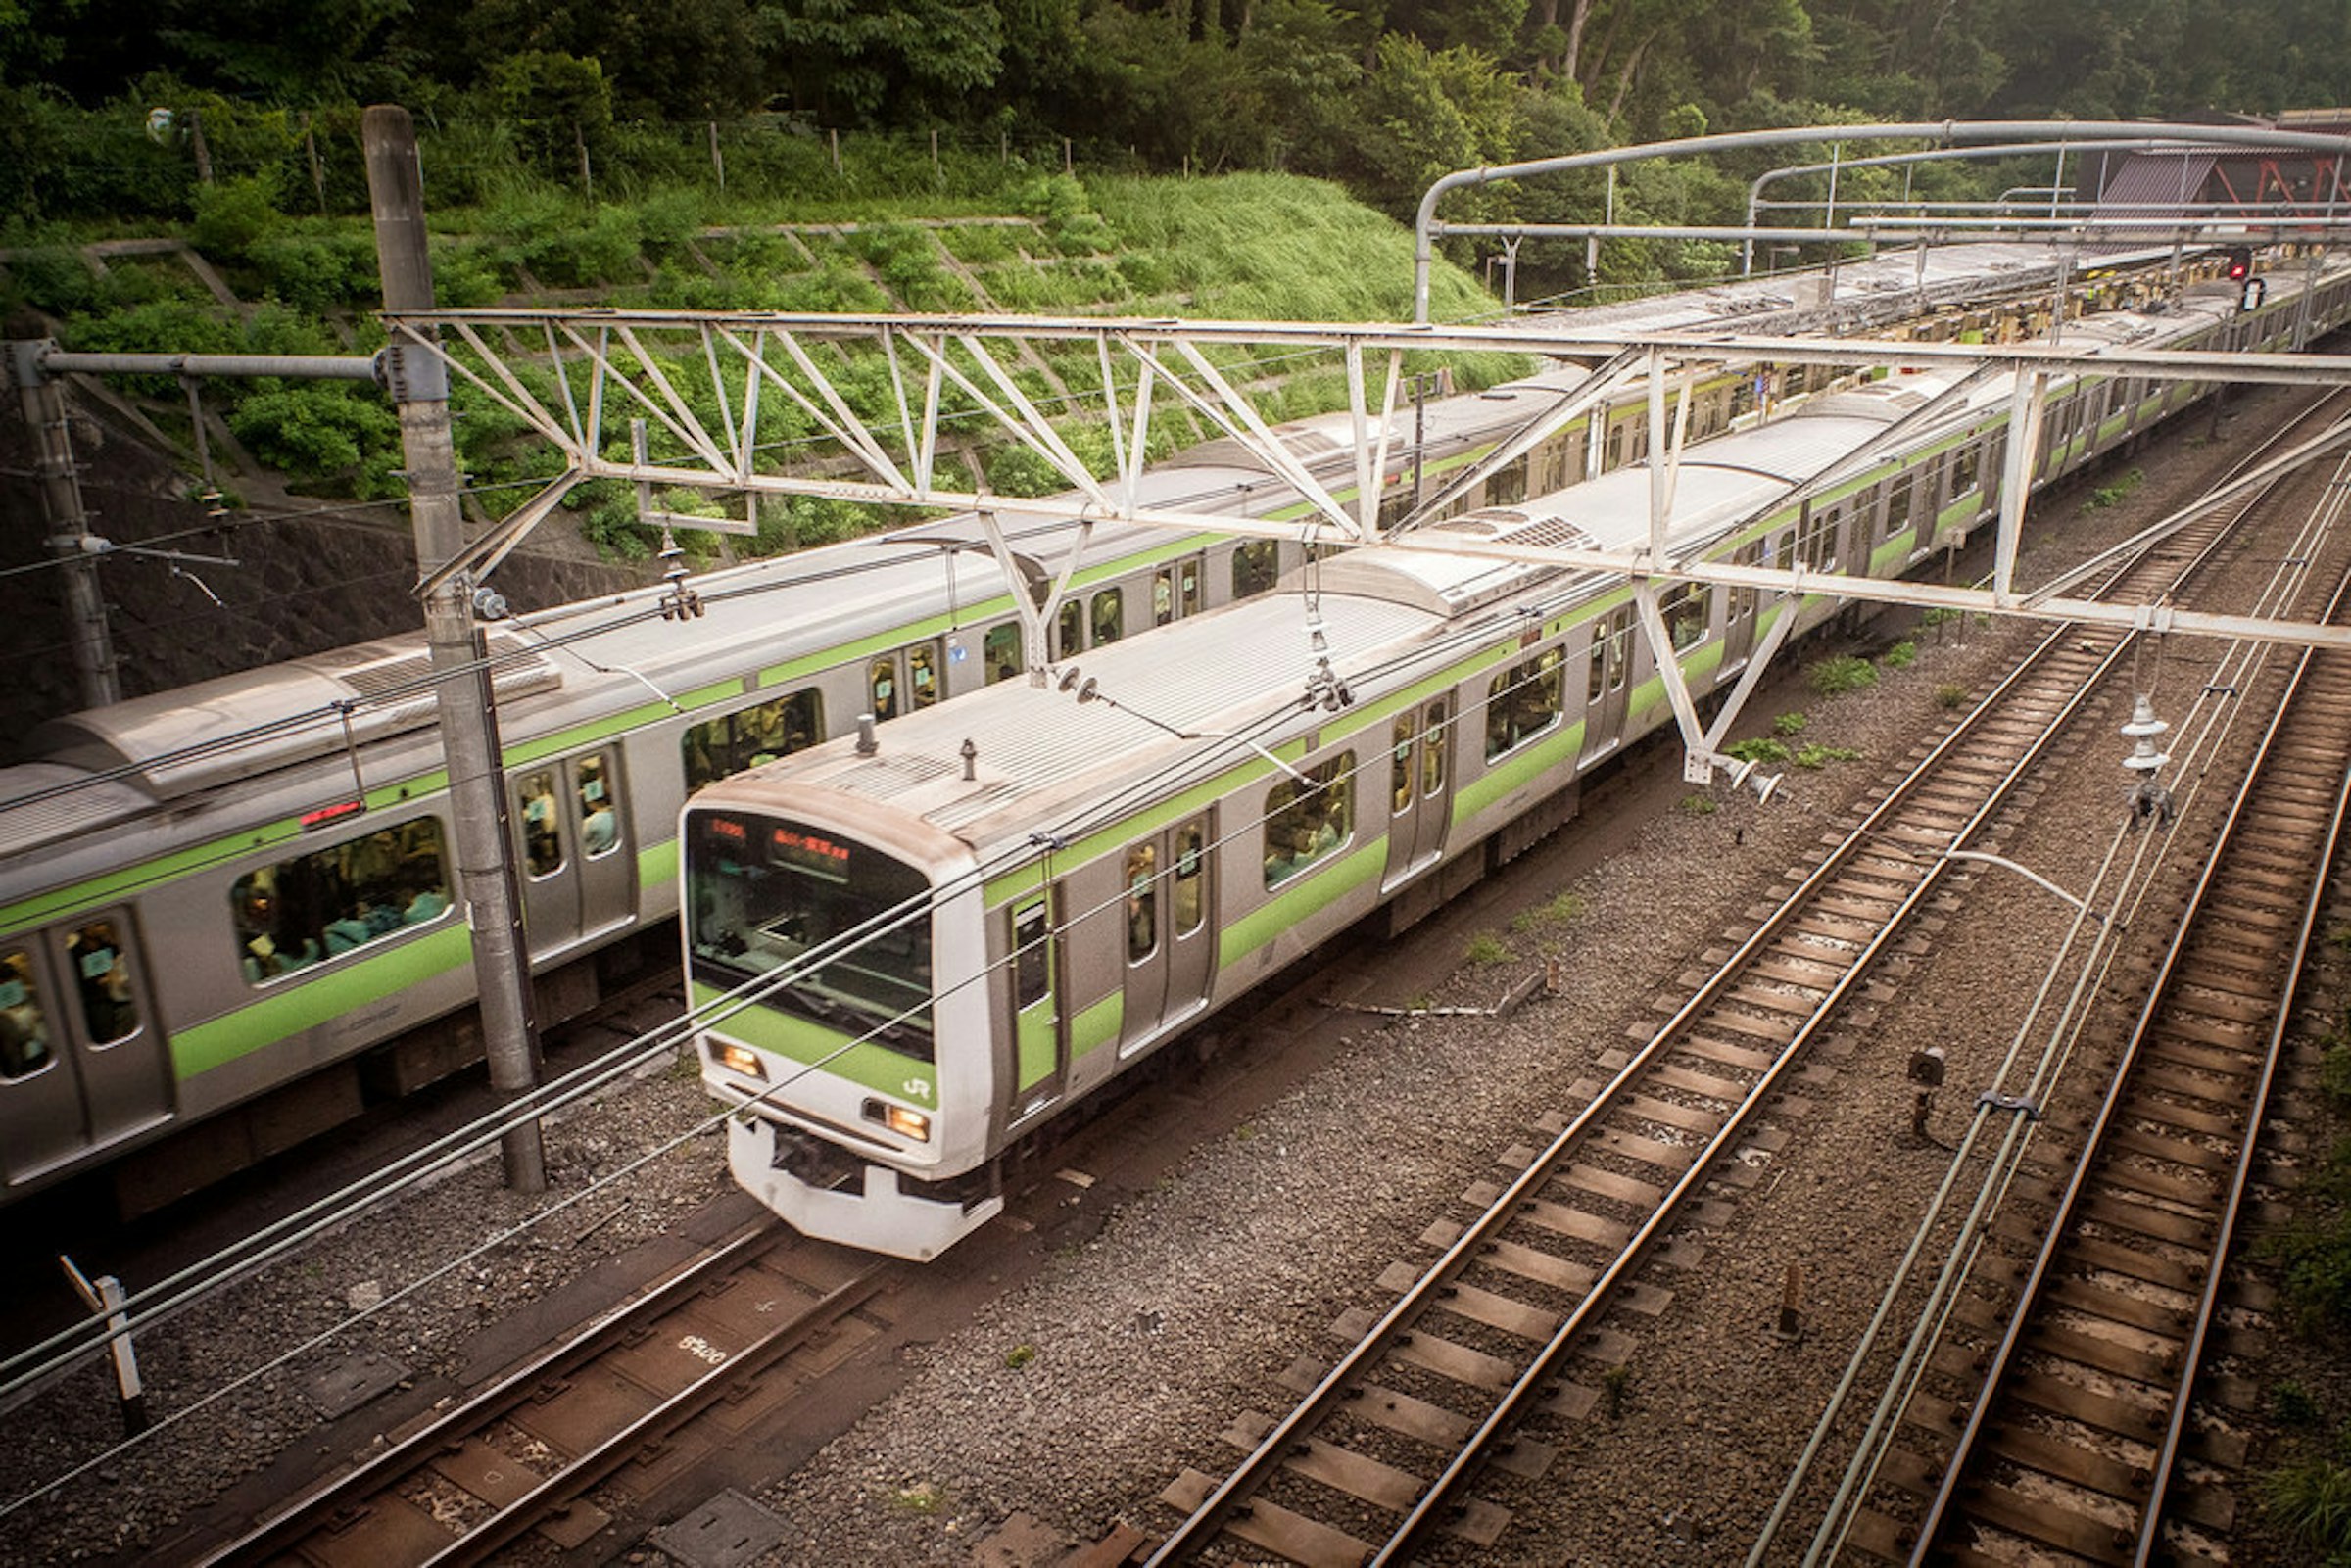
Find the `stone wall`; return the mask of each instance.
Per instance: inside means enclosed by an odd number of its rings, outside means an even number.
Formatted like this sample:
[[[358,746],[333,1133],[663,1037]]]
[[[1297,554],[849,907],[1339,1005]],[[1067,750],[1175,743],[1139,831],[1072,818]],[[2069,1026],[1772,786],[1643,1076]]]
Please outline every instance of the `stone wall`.
[[[182,564],[118,553],[99,567],[123,695],[142,695],[335,646],[421,629],[412,537],[405,504],[363,506],[294,499],[215,520],[185,497],[191,482],[119,411],[70,387],[68,399],[84,499],[97,533],[120,546],[146,543],[198,555],[235,557],[239,565]],[[68,634],[61,573],[45,566],[48,526],[33,474],[34,448],[14,390],[0,385],[0,758],[18,759],[17,740],[42,720],[81,707]],[[550,553],[515,554],[498,569],[495,584],[518,611],[610,594],[649,580],[648,571]]]

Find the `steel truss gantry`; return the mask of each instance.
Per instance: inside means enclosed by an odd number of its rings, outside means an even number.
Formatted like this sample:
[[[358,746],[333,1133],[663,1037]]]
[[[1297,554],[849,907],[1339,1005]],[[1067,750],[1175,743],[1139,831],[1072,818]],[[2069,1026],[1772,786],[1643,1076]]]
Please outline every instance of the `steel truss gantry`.
[[[803,496],[982,515],[1021,600],[1032,600],[992,519],[1000,512],[1285,539],[1331,550],[1376,545],[1619,573],[1635,582],[1640,615],[1681,724],[1694,780],[1706,777],[1725,730],[1777,641],[1767,641],[1711,729],[1701,728],[1657,611],[1657,594],[1673,582],[2157,631],[2351,647],[2351,630],[2162,605],[2103,603],[2015,582],[2031,451],[2052,384],[2080,374],[2202,383],[2351,384],[2351,356],[2025,344],[1974,345],[1607,330],[1540,317],[1465,326],[687,311],[491,309],[389,312],[395,354],[424,354],[560,451],[563,472],[426,579],[425,590],[457,573],[481,579],[580,483],[599,479],[746,495]],[[1885,460],[1879,450],[1988,381],[2007,385],[2011,423],[2028,437],[2009,444],[1991,583],[1957,587],[1674,554],[1663,535],[1685,439],[1691,373],[1766,364],[1966,371],[1959,385],[1757,511],[1752,522]],[[1651,536],[1640,549],[1538,547],[1421,531],[1458,497],[1600,403],[1639,387],[1648,401]],[[1587,367],[1543,412],[1401,517],[1382,525],[1380,478],[1402,454],[1407,356],[1498,352],[1533,355]],[[1302,508],[1285,518],[1156,508],[1135,499],[1156,413],[1173,404],[1201,418],[1298,495]],[[1310,356],[1344,368],[1354,488],[1333,488],[1285,446],[1250,396],[1251,366],[1274,358],[1292,367]],[[962,419],[977,419],[1042,458],[1070,487],[1064,495],[1016,500],[943,482],[942,446]],[[1068,401],[1106,433],[1113,462],[1097,475],[1030,390],[1049,349],[1067,359],[1080,347],[1096,380]],[[780,402],[830,444],[832,472],[786,471],[785,454],[761,437],[762,410]],[[2351,440],[2339,429],[2269,466],[2307,460]],[[624,426],[653,430],[660,453],[648,459]],[[882,418],[871,414],[877,381],[888,387]],[[1067,577],[1035,608],[1051,616]]]

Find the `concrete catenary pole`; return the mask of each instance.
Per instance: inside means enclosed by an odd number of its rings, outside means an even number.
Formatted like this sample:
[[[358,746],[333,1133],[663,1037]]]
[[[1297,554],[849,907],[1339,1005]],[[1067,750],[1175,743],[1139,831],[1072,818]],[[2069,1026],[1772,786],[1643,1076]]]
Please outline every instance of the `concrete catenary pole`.
[[[42,364],[40,355],[55,345],[45,341],[24,341],[8,344],[12,373],[25,421],[34,437],[36,471],[50,531],[46,542],[61,560],[72,651],[83,707],[99,707],[118,701],[121,697],[98,565],[104,544],[90,531],[61,388]]]
[[[426,595],[425,618],[453,807],[456,856],[471,927],[480,1016],[493,1086],[510,1097],[537,1082],[539,1050],[485,640],[474,620],[470,580],[460,573]],[[386,354],[401,431],[421,575],[452,559],[464,546],[445,365],[439,358],[395,328]],[[434,303],[418,159],[411,117],[399,106],[371,106],[363,112],[363,140],[386,309],[430,310]],[[505,1134],[504,1166],[508,1187],[530,1194],[545,1190],[546,1179],[539,1125],[534,1119]]]

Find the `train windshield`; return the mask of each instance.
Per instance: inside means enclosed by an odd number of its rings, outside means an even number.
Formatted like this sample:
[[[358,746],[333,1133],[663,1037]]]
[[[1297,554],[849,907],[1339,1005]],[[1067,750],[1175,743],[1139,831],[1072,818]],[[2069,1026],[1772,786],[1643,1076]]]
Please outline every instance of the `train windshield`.
[[[728,988],[780,968],[924,894],[928,885],[922,873],[888,855],[798,822],[739,812],[696,812],[689,819],[687,883],[693,970],[697,980]],[[853,1034],[872,1031],[877,1042],[928,1061],[932,1058],[931,933],[929,913],[918,908],[911,917],[867,936],[765,998],[766,1003]]]

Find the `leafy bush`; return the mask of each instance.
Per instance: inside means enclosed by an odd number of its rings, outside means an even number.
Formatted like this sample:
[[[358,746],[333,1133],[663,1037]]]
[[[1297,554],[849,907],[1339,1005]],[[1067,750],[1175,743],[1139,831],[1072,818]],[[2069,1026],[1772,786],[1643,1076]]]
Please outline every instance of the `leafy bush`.
[[[1482,932],[1471,938],[1463,953],[1467,962],[1483,968],[1513,961],[1517,955],[1503,938],[1493,932]]]
[[[2130,497],[2143,482],[2145,477],[2142,471],[2135,467],[2113,481],[2092,490],[2082,504],[2082,511],[2087,512],[2112,507]]]
[[[194,197],[195,217],[190,236],[197,247],[212,257],[242,260],[254,246],[284,221],[276,206],[275,180],[267,174],[232,178],[198,186]]]
[[[1001,449],[987,461],[987,484],[994,494],[1010,497],[1040,497],[1054,494],[1067,488],[1067,483],[1051,463],[1026,446],[1014,445]]]
[[[1903,640],[1892,645],[1882,656],[1881,661],[1886,668],[1898,671],[1909,667],[1916,661],[1917,655],[1916,643]]]
[[[959,223],[947,225],[936,231],[936,238],[952,256],[968,265],[1017,259],[1021,255],[1014,235],[1027,232],[1006,224],[986,223]]]
[[[1817,770],[1830,762],[1855,760],[1862,754],[1857,750],[1821,744],[1808,744],[1798,749],[1793,758],[1795,765],[1809,770]]]
[[[1968,695],[1966,688],[1954,683],[1945,683],[1937,688],[1935,697],[1939,706],[1946,711],[1955,710],[1965,705]]]
[[[8,294],[0,299],[1,308],[21,301],[54,316],[65,316],[98,309],[103,295],[99,279],[75,250],[63,245],[16,249],[7,263]]]
[[[1792,710],[1778,715],[1773,722],[1774,733],[1782,736],[1793,736],[1802,732],[1808,721],[1807,715],[1799,710]]]
[[[1752,737],[1731,743],[1724,748],[1724,754],[1739,760],[1762,764],[1769,764],[1787,761],[1791,755],[1791,748],[1781,740],[1769,737]]]
[[[1712,796],[1704,794],[1692,794],[1684,797],[1679,804],[1679,809],[1686,814],[1697,816],[1713,815],[1719,810],[1719,804]]]
[[[1877,670],[1865,659],[1852,655],[1837,655],[1814,662],[1807,672],[1807,682],[1811,689],[1824,695],[1833,695],[1866,689],[1877,683]]]
[[[313,224],[262,236],[247,247],[247,255],[267,292],[291,307],[318,315],[344,308],[367,309],[380,299],[380,278],[374,247],[368,235],[347,226],[332,227]]]
[[[330,482],[355,475],[367,449],[397,443],[398,419],[381,399],[340,383],[278,386],[263,383],[265,389],[246,398],[228,416],[231,429],[256,456],[306,483]]]

